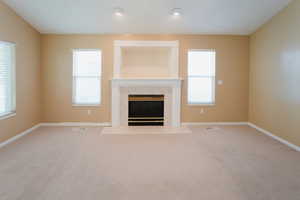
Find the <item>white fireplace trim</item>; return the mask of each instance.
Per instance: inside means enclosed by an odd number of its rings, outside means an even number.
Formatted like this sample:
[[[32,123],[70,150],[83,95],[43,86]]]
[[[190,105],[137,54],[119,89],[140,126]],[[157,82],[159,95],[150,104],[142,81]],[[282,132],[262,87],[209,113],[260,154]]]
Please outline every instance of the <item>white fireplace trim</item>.
[[[145,88],[145,89],[150,88],[157,88],[157,95],[161,89],[166,88],[171,88],[171,98],[170,100],[171,104],[170,109],[171,107],[171,113],[169,110],[168,114],[172,116],[169,125],[173,127],[179,127],[181,124],[180,116],[181,98],[181,79],[172,78],[160,79],[153,78],[153,79],[147,78],[149,79],[129,79],[113,78],[112,81],[112,106],[112,126],[117,127],[121,125],[121,88],[134,88],[138,89]]]

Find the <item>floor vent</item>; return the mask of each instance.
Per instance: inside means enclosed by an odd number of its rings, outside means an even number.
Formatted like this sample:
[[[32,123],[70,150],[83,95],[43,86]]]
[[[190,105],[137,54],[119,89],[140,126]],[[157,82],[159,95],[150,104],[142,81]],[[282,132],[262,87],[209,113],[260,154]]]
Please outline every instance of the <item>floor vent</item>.
[[[217,127],[208,127],[204,129],[207,131],[217,131],[222,129],[218,127]]]
[[[85,131],[89,128],[83,127],[73,127],[72,130],[74,132],[82,133],[87,132]]]

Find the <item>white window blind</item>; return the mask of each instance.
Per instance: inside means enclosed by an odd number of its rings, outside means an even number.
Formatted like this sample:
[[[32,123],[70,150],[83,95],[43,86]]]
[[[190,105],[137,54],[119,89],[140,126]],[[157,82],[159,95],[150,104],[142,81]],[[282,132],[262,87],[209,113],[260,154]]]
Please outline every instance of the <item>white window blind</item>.
[[[215,62],[216,52],[213,50],[190,50],[188,53],[188,104],[215,104]]]
[[[15,113],[15,81],[15,46],[13,43],[5,42],[1,42],[0,40],[0,117],[5,116],[10,114]]]
[[[101,65],[102,61],[101,50],[90,50],[84,49],[82,50],[73,50],[73,104],[78,105],[99,105],[101,102],[101,73],[102,69]]]

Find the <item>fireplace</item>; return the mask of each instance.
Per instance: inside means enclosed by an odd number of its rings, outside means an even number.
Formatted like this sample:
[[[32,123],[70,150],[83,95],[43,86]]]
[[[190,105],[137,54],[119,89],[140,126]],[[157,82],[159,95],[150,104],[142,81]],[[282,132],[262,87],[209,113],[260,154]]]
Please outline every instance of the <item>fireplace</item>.
[[[169,127],[178,127],[182,124],[180,123],[181,91],[181,79],[179,75],[178,55],[179,49],[179,41],[160,41],[116,40],[114,43],[114,59],[113,76],[111,82],[112,91],[111,114],[112,127],[127,126],[134,126],[157,125]]]
[[[163,126],[164,124],[164,95],[128,95],[128,126]]]

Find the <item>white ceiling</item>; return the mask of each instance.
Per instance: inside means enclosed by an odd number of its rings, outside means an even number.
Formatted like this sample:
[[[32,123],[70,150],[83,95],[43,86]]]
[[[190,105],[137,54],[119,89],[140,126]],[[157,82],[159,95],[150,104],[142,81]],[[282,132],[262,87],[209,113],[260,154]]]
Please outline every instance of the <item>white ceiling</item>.
[[[267,21],[287,5],[292,0],[2,0],[33,26],[42,33],[61,33],[74,34],[83,33],[87,34],[108,33],[116,33],[137,34],[141,33],[154,34],[238,34],[245,35],[250,34]],[[170,10],[175,7],[182,8],[183,14],[180,18],[175,18],[170,15]],[[113,8],[117,6],[124,8],[125,14],[123,17],[117,17],[113,15]]]

